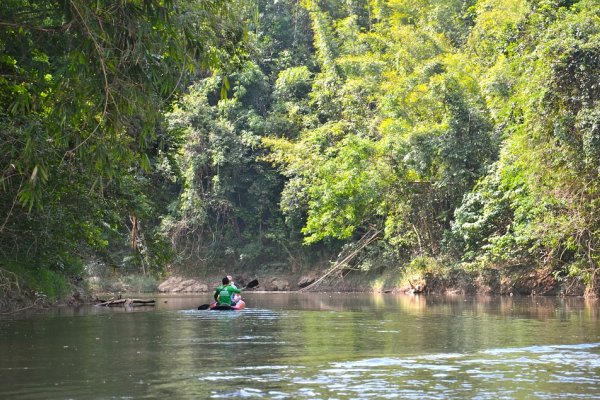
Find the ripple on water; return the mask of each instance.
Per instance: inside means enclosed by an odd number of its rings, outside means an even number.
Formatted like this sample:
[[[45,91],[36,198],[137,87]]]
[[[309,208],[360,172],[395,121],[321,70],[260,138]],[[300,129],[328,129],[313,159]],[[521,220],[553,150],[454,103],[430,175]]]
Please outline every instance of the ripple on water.
[[[251,318],[257,320],[276,320],[282,317],[288,319],[293,317],[284,312],[278,313],[271,310],[263,309],[248,309],[232,311],[223,311],[201,310],[191,309],[193,310],[179,310],[178,313],[188,318],[194,318],[206,320],[215,320],[239,318]]]
[[[600,348],[600,343],[585,343],[581,344],[559,345],[533,346],[519,348],[509,348],[489,349],[479,352],[485,354],[500,355],[506,353],[516,353],[520,352],[533,353],[553,353],[559,350],[588,350]]]
[[[212,393],[211,398],[261,398],[265,397],[265,394],[261,389],[247,388],[221,393],[215,392]]]
[[[341,398],[363,399],[376,398],[402,398],[407,399],[424,398],[435,399],[463,397],[485,399],[544,398],[600,398],[600,343],[562,346],[535,346],[520,348],[491,349],[465,354],[455,353],[405,357],[385,357],[327,363],[312,367],[287,365],[261,366],[237,368],[219,379],[226,381],[246,382],[246,389],[235,391],[213,391],[213,398],[255,397],[260,398]],[[265,385],[278,385],[277,391],[265,391]]]

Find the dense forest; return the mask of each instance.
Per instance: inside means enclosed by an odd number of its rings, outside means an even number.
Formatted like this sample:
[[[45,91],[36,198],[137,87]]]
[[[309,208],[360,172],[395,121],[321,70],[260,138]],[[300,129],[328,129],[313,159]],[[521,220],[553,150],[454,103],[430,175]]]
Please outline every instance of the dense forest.
[[[361,273],[383,273],[388,269],[446,276],[463,273],[475,280],[491,276],[513,289],[525,279],[536,279],[539,292],[599,294],[600,223],[600,4],[595,0],[208,0],[97,0],[3,0],[0,17],[0,297],[16,296],[25,290],[55,299],[69,291],[69,283],[103,271],[156,276],[166,273],[200,275],[225,268],[251,271],[273,264],[296,270],[326,263],[355,250],[345,267]]]

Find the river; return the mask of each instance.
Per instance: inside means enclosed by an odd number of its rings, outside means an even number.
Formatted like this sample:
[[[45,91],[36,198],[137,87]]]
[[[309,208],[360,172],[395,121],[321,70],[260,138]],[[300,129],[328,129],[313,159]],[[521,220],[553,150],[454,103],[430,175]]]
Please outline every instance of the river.
[[[600,398],[600,328],[598,303],[581,299],[496,297],[486,298],[348,294],[246,293],[248,308],[242,311],[197,311],[197,305],[208,302],[210,296],[159,296],[156,307],[141,307],[129,311],[96,307],[62,308],[40,313],[14,315],[0,319],[0,399],[206,399],[210,398],[319,399],[444,399],[448,398],[515,399]]]

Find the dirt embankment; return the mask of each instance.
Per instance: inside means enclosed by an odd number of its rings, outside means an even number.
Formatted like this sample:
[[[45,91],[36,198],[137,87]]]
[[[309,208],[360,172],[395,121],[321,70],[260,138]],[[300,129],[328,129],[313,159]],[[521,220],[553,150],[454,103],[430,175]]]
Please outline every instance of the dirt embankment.
[[[261,276],[240,274],[234,277],[234,281],[237,286],[242,288],[253,279],[258,279],[259,285],[255,290],[270,291],[295,291],[307,286],[314,282],[317,278],[316,272],[300,278],[284,274],[278,274],[274,276]],[[176,276],[172,276],[167,279],[158,285],[158,291],[162,293],[186,293],[209,292],[214,290],[220,283],[222,277],[198,278]]]
[[[42,309],[51,307],[56,304],[79,305],[86,303],[89,300],[85,290],[82,286],[84,282],[82,279],[71,280],[67,285],[68,289],[67,294],[60,300],[50,300],[46,294],[32,290],[25,281],[12,272],[0,268],[0,315],[9,315],[31,309]]]
[[[293,273],[284,269],[259,272],[253,275],[247,272],[233,273],[234,279],[238,287],[242,287],[253,279],[258,279],[260,284],[256,290],[269,291],[377,292],[443,294],[449,293],[472,295],[476,294],[501,295],[588,296],[595,296],[579,279],[557,281],[551,271],[526,268],[515,268],[508,273],[497,270],[488,270],[481,272],[470,272],[458,269],[447,269],[439,271],[425,271],[408,277],[398,270],[364,272],[341,270],[322,279],[327,270],[316,270]],[[213,277],[200,279],[172,276],[158,286],[159,291],[165,293],[181,293],[210,292],[220,283],[221,277]]]
[[[252,290],[267,291],[309,291],[332,292],[369,292],[402,293],[486,295],[510,295],[575,296],[598,297],[598,290],[588,287],[579,279],[569,279],[557,280],[551,270],[524,268],[514,268],[510,270],[489,270],[474,272],[450,268],[433,271],[423,271],[408,275],[401,269],[394,269],[364,272],[351,270],[340,270],[321,278],[328,273],[328,269],[314,270],[290,271],[283,267],[275,269],[263,270],[252,273],[247,271],[239,272],[231,272],[238,287],[243,287],[254,279],[258,279],[259,286]],[[58,304],[77,305],[92,302],[96,295],[88,290],[86,282],[72,283],[72,290],[70,295],[60,301],[50,303],[43,295],[24,289],[12,274],[0,274],[0,287],[4,289],[0,295],[0,314],[8,314],[31,308],[41,308]],[[214,276],[201,278],[172,276],[158,284],[157,291],[164,293],[201,293],[212,292],[220,282],[223,276]]]

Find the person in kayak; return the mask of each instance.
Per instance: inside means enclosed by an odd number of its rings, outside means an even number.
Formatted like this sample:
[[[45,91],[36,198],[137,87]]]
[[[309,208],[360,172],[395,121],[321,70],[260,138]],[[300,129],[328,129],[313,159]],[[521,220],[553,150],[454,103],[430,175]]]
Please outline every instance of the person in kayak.
[[[237,293],[241,293],[241,290],[234,287],[230,285],[230,281],[227,276],[222,279],[222,285],[218,286],[215,291],[214,296],[215,301],[220,305],[225,305],[232,306],[232,294]]]
[[[235,293],[231,293],[231,306],[235,306],[236,304],[241,298],[240,294],[233,292]],[[228,284],[232,287],[236,289],[238,289],[238,288],[234,282],[233,278],[231,275],[227,275],[227,279],[228,278],[230,283]]]

